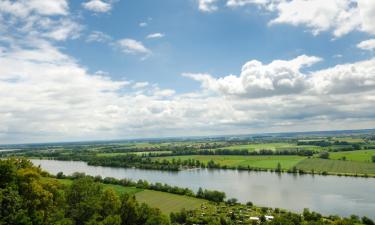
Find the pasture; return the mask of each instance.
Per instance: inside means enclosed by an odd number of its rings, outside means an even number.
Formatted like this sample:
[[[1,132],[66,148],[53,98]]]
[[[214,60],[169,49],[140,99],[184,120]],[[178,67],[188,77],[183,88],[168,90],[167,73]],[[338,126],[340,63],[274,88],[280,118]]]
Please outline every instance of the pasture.
[[[326,172],[334,173],[349,174],[375,174],[375,163],[359,162],[353,161],[333,160],[325,159],[309,158],[301,161],[296,165],[298,169],[301,169],[305,171]]]
[[[280,142],[276,142],[274,143],[261,143],[257,144],[257,143],[252,144],[240,145],[235,145],[223,148],[219,149],[237,150],[259,151],[260,150],[270,150],[274,151],[279,150],[298,149],[309,150],[321,150],[325,148],[323,148],[318,146],[308,145],[298,145],[295,143]]]
[[[98,157],[110,157],[121,156],[129,154],[133,154],[140,155],[147,154],[151,153],[156,154],[171,153],[173,151],[143,151],[139,152],[127,152],[111,153],[99,153],[95,155]]]
[[[152,207],[158,208],[164,213],[168,214],[171,212],[178,212],[184,208],[187,210],[191,210],[199,208],[203,203],[209,202],[206,200],[185,196],[150,190],[145,190],[135,194],[136,199],[140,202],[146,203],[148,205]]]
[[[162,160],[167,159],[165,160],[179,159],[183,160],[192,159],[199,160],[200,162],[207,163],[211,160],[223,166],[225,165],[229,167],[246,166],[268,169],[275,169],[280,162],[282,169],[290,169],[298,163],[307,157],[295,156],[244,156],[222,155],[185,155],[187,156],[181,156],[159,157],[155,159]]]
[[[371,158],[374,154],[375,156],[375,150],[360,150],[356,151],[338,152],[330,153],[330,159],[337,159],[335,160],[343,159],[344,156],[347,159],[345,160],[354,161],[367,162],[371,162]]]

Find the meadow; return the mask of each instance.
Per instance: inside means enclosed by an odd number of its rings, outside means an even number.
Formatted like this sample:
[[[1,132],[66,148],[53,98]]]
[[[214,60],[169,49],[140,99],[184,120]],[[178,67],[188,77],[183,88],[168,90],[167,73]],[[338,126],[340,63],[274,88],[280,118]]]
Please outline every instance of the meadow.
[[[305,171],[324,172],[339,174],[366,174],[375,174],[375,163],[359,162],[354,161],[334,160],[324,159],[312,158],[308,158],[301,161],[296,165],[297,168]]]
[[[345,157],[346,160],[352,161],[367,162],[371,162],[371,158],[374,154],[375,156],[375,150],[360,150],[356,151],[338,152],[330,153],[330,159],[335,159],[337,160],[342,159]]]
[[[243,156],[221,155],[185,155],[187,156],[182,156],[160,157],[154,159],[157,160],[163,160],[165,159],[170,161],[173,159],[177,160],[179,159],[184,160],[193,159],[198,160],[206,164],[212,159],[215,163],[219,163],[222,166],[234,167],[241,166],[247,166],[259,168],[270,169],[275,169],[280,162],[282,169],[290,169],[301,161],[307,157],[295,156]]]
[[[172,212],[177,212],[183,209],[190,210],[198,209],[203,203],[209,202],[206,200],[185,196],[156,191],[150,190],[144,190],[135,194],[137,201],[145,203],[152,207],[158,208],[164,213],[168,214]]]

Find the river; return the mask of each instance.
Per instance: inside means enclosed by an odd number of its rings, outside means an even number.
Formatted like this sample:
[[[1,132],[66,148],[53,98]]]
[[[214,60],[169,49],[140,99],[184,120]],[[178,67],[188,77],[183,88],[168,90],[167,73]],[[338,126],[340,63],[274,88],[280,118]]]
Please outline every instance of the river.
[[[306,175],[283,174],[279,175],[274,173],[266,172],[255,172],[228,170],[212,170],[206,169],[186,170],[178,172],[171,172],[152,170],[131,169],[94,166],[90,166],[83,162],[79,162],[48,160],[32,160],[35,165],[39,165],[48,172],[55,174],[61,171],[67,175],[77,172],[83,172],[89,175],[101,175],[102,177],[129,178],[134,180],[143,179],[153,183],[158,182],[164,183],[181,187],[187,187],[195,191],[200,187],[207,189],[217,190],[225,192],[229,198],[236,198],[243,203],[250,201],[259,206],[263,206],[283,208],[297,212],[301,212],[305,208],[327,215],[331,215],[350,216],[352,213],[360,216],[365,216],[375,219],[375,178],[369,178],[342,177],[334,176]]]

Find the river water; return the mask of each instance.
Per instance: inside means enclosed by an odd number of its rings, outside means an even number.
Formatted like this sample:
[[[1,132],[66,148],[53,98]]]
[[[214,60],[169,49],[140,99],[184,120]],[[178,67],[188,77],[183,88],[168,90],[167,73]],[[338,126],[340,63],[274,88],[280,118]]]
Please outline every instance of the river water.
[[[319,212],[325,215],[334,215],[347,216],[354,214],[361,216],[365,216],[375,219],[375,178],[362,178],[330,176],[308,175],[278,174],[267,172],[254,172],[230,170],[215,170],[203,169],[187,170],[176,172],[171,172],[152,170],[131,169],[94,166],[90,166],[83,162],[79,162],[48,160],[32,160],[35,165],[39,165],[48,172],[55,174],[61,171],[68,176],[74,172],[83,172],[89,175],[101,175],[102,177],[127,178],[135,180],[142,179],[153,183],[158,182],[164,183],[181,187],[187,187],[196,191],[200,188],[224,191],[229,198],[236,198],[243,203],[250,201],[259,206],[263,206],[283,208],[297,212],[301,212],[305,208]]]

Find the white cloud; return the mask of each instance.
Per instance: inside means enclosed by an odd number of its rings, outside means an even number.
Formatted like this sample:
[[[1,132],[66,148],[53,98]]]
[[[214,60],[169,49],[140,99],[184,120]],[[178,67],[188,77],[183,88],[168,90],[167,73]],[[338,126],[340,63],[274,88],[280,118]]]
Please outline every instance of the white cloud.
[[[241,75],[243,80],[236,76],[230,78],[212,78],[215,85],[210,84],[201,91],[182,94],[178,94],[172,89],[161,89],[157,85],[146,82],[132,83],[112,80],[105,72],[90,73],[69,56],[63,53],[49,42],[40,40],[27,47],[20,45],[15,48],[0,44],[2,48],[0,52],[0,143],[97,139],[105,139],[143,137],[151,137],[240,133],[320,129],[361,128],[375,125],[374,120],[373,107],[375,103],[374,78],[375,59],[351,64],[342,65],[324,70],[303,74],[300,69],[319,61],[318,57],[301,56],[291,60],[276,60],[268,64],[253,60],[243,66]],[[214,94],[205,92],[205,88],[216,87]],[[235,86],[241,89],[247,93],[236,93]],[[259,90],[263,95],[261,96],[249,87]],[[252,94],[259,95],[256,99]]]
[[[106,2],[101,0],[89,0],[89,1],[82,3],[82,5],[85,9],[98,13],[102,13],[109,12],[112,8],[112,6],[110,2]]]
[[[375,34],[375,5],[375,1],[371,0],[332,0],[328,1],[324,0],[225,0],[228,7],[243,7],[249,5],[255,5],[266,11],[268,11],[275,15],[275,18],[270,21],[269,25],[280,24],[288,24],[296,26],[305,26],[315,35],[325,31],[331,31],[335,37],[340,37],[350,32],[357,31],[365,32],[371,34]],[[218,8],[215,0],[203,0],[199,1],[199,10],[210,12],[218,10]]]
[[[375,39],[368,39],[370,40],[366,40],[361,42],[356,46],[359,48],[364,50],[368,50],[371,51],[375,49]]]
[[[353,6],[351,0],[334,0],[330,1],[320,0],[312,0],[308,1],[300,0],[294,0],[290,1],[285,1],[278,4],[276,8],[278,15],[275,19],[271,21],[271,24],[278,24],[283,23],[295,25],[304,25],[311,29],[314,35],[316,35],[323,31],[332,30],[335,36],[338,37],[344,35],[360,26],[361,22],[359,18],[359,8]]]
[[[303,55],[290,60],[274,60],[268,64],[253,59],[243,66],[240,75],[228,75],[221,78],[206,74],[184,74],[201,82],[203,88],[194,92],[179,93],[169,88],[162,88],[153,83],[112,79],[107,72],[100,71],[92,73],[75,59],[64,53],[58,46],[60,41],[79,36],[80,31],[68,27],[82,26],[71,15],[66,1],[5,1],[0,1],[0,17],[7,16],[10,20],[2,20],[0,27],[2,33],[0,43],[0,143],[58,141],[93,139],[109,139],[122,138],[225,134],[301,130],[338,129],[366,128],[375,126],[373,107],[375,103],[375,59],[340,65],[312,72],[310,66],[321,61],[319,57]],[[148,55],[152,53],[141,42],[131,39],[123,39],[115,43],[126,53]],[[91,32],[92,41],[105,41],[106,35],[99,32]],[[364,13],[361,18],[370,18],[372,13]],[[371,26],[360,28],[371,30]]]
[[[0,3],[0,12],[12,14],[16,16],[25,17],[33,13],[44,15],[67,15],[69,9],[67,0],[56,0],[52,1],[36,0],[24,0],[18,1],[2,0]]]
[[[132,88],[137,89],[144,88],[150,85],[149,84],[148,82],[139,82],[135,83],[132,87]]]
[[[123,52],[129,54],[144,54],[148,55],[151,54],[151,51],[144,46],[142,42],[132,39],[122,39],[117,42]]]
[[[145,38],[149,39],[153,39],[162,38],[166,35],[162,33],[154,33],[147,35],[147,37]]]
[[[100,31],[95,31],[91,32],[88,36],[86,40],[88,42],[100,42],[104,43],[109,42],[112,40],[111,36],[108,35]]]
[[[144,22],[143,22],[139,23],[140,28],[141,27],[144,27],[148,26],[148,23]]]
[[[227,2],[227,6],[232,7],[239,7],[244,6],[250,4],[254,4],[265,5],[271,2],[269,1],[271,0],[228,0]]]
[[[309,66],[320,61],[321,59],[317,57],[312,57],[303,55],[289,61],[276,60],[267,65],[263,65],[260,61],[254,60],[247,62],[242,68],[240,76],[230,75],[220,78],[214,78],[210,75],[206,74],[184,74],[184,75],[202,83],[202,87],[208,90],[225,95],[234,96],[240,96],[248,98],[254,98],[278,95],[293,94],[299,93],[305,90],[306,86],[305,80],[306,76],[299,70],[304,67]]]
[[[313,96],[321,96],[349,94],[372,91],[375,90],[375,58],[350,64],[346,64],[338,65],[334,67],[317,71],[312,71],[308,73],[302,73],[300,69],[320,61],[320,58],[303,55],[288,61],[280,60],[276,60],[267,65],[263,65],[261,62],[254,60],[247,62],[242,68],[240,76],[230,75],[220,78],[215,78],[211,75],[207,74],[196,74],[186,73],[182,75],[201,82],[203,89],[224,96],[244,98],[263,98],[273,96],[285,96],[290,95],[294,96],[298,94]]]
[[[217,10],[218,8],[216,4],[218,0],[198,0],[198,2],[199,6],[198,6],[200,11],[207,12],[212,12]]]
[[[307,81],[311,83],[311,90],[317,93],[325,95],[330,94],[349,94],[359,92],[364,92],[372,90],[375,90],[375,58],[369,60],[348,64],[338,65],[332,68],[317,71],[311,74]]]
[[[43,34],[43,36],[59,41],[63,41],[69,39],[75,39],[79,37],[80,35],[81,30],[83,29],[81,25],[70,19],[63,19],[58,21],[50,23],[50,27],[51,27],[48,31]]]
[[[83,29],[81,25],[74,20],[69,14],[68,2],[64,0],[48,1],[37,0],[23,1],[9,1],[5,0],[0,2],[0,17],[8,16],[7,20],[2,21],[1,28],[4,34],[3,37],[8,36],[7,38],[14,38],[11,34],[19,35],[24,37],[24,39],[31,38],[47,38],[59,41],[78,38],[82,29]]]

